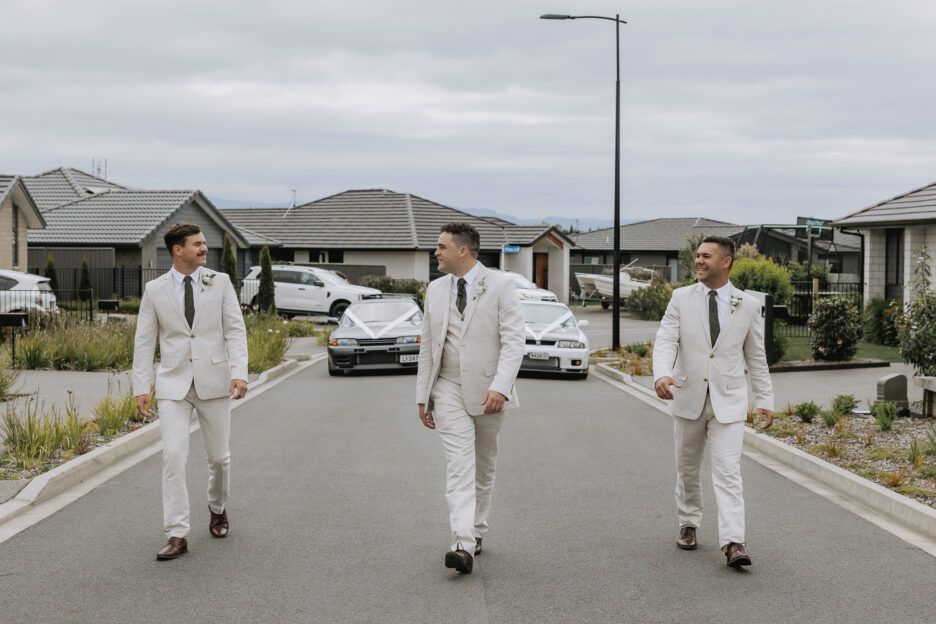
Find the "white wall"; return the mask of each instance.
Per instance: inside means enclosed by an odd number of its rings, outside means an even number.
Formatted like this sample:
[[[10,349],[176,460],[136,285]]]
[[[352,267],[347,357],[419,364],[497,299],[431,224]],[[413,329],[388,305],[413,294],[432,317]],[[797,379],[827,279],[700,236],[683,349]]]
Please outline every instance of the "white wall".
[[[864,290],[864,301],[869,301],[874,298],[883,298],[885,291],[885,264],[886,242],[885,231],[882,229],[860,230],[865,235],[864,270],[865,281]]]
[[[521,247],[519,253],[504,253],[504,269],[521,274],[532,281],[533,277],[533,251],[531,247]]]
[[[403,279],[416,279],[422,281],[429,281],[429,254],[427,250],[415,251],[369,251],[345,250],[343,259],[345,264],[361,264],[382,265],[386,266],[386,274],[391,277]]]

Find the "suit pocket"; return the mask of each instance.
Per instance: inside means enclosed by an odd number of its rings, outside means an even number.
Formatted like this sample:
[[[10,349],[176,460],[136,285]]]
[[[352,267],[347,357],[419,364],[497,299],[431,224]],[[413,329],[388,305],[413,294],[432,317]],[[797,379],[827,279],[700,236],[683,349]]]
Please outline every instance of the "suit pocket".
[[[688,378],[688,374],[678,370],[673,370],[673,378],[680,382],[685,382]]]
[[[744,376],[740,376],[738,377],[732,377],[727,379],[726,388],[730,390],[733,389],[746,387],[747,383]]]
[[[219,355],[214,353],[211,357],[211,363],[214,365],[228,362],[228,358],[226,354]]]

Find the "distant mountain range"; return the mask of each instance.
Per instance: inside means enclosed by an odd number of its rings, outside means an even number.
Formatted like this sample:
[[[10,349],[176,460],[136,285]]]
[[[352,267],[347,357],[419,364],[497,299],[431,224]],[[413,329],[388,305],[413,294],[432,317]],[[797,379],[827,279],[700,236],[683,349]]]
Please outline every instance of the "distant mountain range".
[[[479,217],[493,217],[505,220],[520,225],[536,225],[544,222],[561,227],[567,231],[571,226],[580,231],[608,228],[613,227],[613,220],[609,219],[582,218],[578,219],[566,217],[550,216],[539,218],[520,218],[487,209],[473,208],[455,208]],[[286,207],[282,202],[276,203],[252,202],[228,199],[219,197],[208,197],[214,206],[220,209]],[[621,220],[621,224],[634,223],[635,219]]]

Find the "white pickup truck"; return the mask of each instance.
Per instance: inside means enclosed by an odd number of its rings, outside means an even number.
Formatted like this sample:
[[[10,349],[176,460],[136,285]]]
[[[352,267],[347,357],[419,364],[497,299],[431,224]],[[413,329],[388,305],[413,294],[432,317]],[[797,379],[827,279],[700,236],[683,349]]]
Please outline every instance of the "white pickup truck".
[[[339,319],[351,303],[362,300],[383,297],[380,290],[350,284],[334,272],[322,268],[293,265],[272,265],[276,311],[285,315],[325,314]],[[260,266],[253,266],[243,280],[240,293],[240,300],[242,305],[254,307],[259,290]]]

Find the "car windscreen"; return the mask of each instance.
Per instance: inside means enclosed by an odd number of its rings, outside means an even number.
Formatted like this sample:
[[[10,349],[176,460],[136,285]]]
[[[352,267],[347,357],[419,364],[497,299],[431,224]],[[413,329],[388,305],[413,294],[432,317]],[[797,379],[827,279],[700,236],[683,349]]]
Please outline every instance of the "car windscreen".
[[[533,304],[521,304],[525,323],[532,324],[551,324],[570,311],[565,306]],[[560,325],[563,327],[575,327],[574,317],[570,316]]]
[[[422,313],[412,300],[401,300],[399,301],[383,301],[376,303],[355,304],[348,308],[347,313],[342,316],[340,326],[347,327],[355,323],[355,319],[366,324],[385,324],[393,321],[410,311],[411,315],[403,320],[414,325],[422,321]]]
[[[522,275],[514,273],[510,273],[508,277],[511,277],[515,284],[516,288],[527,289],[535,289],[538,287],[536,285]]]
[[[349,283],[333,272],[325,270],[320,271],[315,271],[314,274],[326,283],[337,286],[348,286]]]

